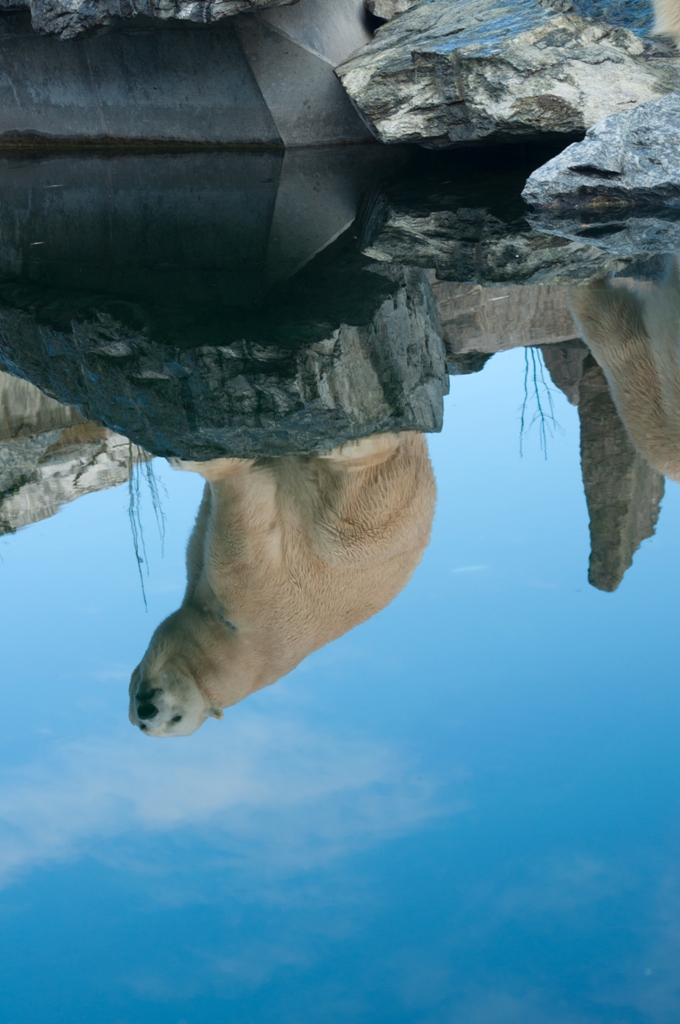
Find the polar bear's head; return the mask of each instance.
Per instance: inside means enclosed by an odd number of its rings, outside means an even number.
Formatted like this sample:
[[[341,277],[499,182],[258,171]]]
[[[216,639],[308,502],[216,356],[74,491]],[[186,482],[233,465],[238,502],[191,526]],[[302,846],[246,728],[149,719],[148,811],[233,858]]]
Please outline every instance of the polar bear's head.
[[[158,737],[188,736],[196,731],[208,717],[223,718],[223,711],[206,694],[204,686],[199,686],[198,678],[205,677],[205,661],[196,645],[196,626],[190,631],[186,630],[187,623],[183,621],[187,616],[180,611],[169,617],[157,630],[142,661],[132,673],[129,691],[130,699],[129,720],[147,735]]]
[[[188,736],[197,730],[208,717],[223,718],[222,709],[211,706],[199,689],[194,679],[170,665],[156,676],[149,679],[140,664],[133,672],[130,687],[130,721],[149,736],[164,737]]]

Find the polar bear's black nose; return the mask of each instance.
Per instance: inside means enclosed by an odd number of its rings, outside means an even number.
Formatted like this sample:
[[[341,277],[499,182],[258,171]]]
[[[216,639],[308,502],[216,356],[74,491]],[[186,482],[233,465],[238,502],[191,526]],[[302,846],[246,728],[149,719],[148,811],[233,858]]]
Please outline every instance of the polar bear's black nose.
[[[154,704],[149,703],[139,706],[137,712],[139,719],[153,719],[158,713],[158,709]]]

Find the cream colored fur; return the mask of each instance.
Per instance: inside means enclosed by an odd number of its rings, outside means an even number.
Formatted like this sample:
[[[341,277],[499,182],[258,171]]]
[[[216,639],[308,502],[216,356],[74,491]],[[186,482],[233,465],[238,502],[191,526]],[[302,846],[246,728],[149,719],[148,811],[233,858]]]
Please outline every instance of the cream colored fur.
[[[654,0],[655,15],[654,34],[667,35],[680,39],[680,0]]]
[[[201,464],[185,463],[180,466],[203,474],[207,483],[187,553],[187,587],[182,607],[159,626],[140,665],[133,674],[130,689],[130,719],[152,736],[186,735],[198,728],[209,714],[221,718],[221,711],[291,671],[308,654],[338,637],[383,608],[402,590],[420,561],[430,533],[435,497],[435,486],[424,436],[414,433],[382,435],[347,444],[325,456],[295,456],[257,461],[221,459]],[[140,692],[159,712],[143,721],[138,715]]]
[[[631,440],[640,454],[661,473],[680,482],[680,258],[674,257],[666,280],[644,292],[615,286],[603,279],[590,285],[570,288],[570,303],[584,340],[606,375],[614,401]]]

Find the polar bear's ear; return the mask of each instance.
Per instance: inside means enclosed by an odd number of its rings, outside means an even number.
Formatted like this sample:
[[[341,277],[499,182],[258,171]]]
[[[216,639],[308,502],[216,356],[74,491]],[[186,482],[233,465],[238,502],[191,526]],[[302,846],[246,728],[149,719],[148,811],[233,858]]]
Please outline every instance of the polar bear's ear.
[[[218,719],[223,719],[224,715],[223,710],[219,708],[215,707],[210,707],[207,712],[209,716]]]

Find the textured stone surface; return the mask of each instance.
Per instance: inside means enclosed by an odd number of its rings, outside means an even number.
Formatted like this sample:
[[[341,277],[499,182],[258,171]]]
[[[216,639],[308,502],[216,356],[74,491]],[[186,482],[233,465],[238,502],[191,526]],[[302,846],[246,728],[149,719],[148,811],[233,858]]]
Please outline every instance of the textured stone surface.
[[[581,458],[583,479],[590,520],[591,551],[588,581],[599,590],[612,591],[617,589],[640,543],[654,533],[664,489],[664,479],[636,452],[619,417],[602,370],[591,359],[579,387],[579,413],[581,428]]]
[[[76,159],[8,160],[0,162],[0,345],[7,370],[31,380],[63,402],[78,405],[87,419],[96,419],[158,453],[198,458],[214,455],[324,448],[375,429],[440,427],[447,378],[432,293],[426,273],[379,268],[357,252],[356,237],[349,231],[360,196],[379,169],[371,160],[388,152],[381,147],[354,147],[336,151]]]
[[[0,373],[0,535],[12,532],[53,515],[66,503],[91,492],[119,485],[128,479],[131,466],[149,457],[126,439],[97,424],[84,422],[79,410],[64,406],[49,398],[28,382]]]
[[[647,40],[624,26],[593,20],[578,13],[579,5],[557,0],[425,0],[379,29],[371,43],[335,70],[378,138],[385,142],[408,141],[439,148],[469,143],[513,141],[579,134],[608,114],[629,109],[680,87],[680,64],[670,43]],[[619,22],[626,22],[626,4],[614,4]],[[580,8],[586,13],[597,13],[604,5],[585,3]],[[639,10],[633,4],[631,26],[639,28]]]
[[[428,210],[420,205],[396,204],[378,201],[373,212],[368,215],[363,237],[365,254],[378,261],[434,269],[439,279],[488,285],[499,283],[528,284],[565,284],[588,281],[607,273],[623,271],[639,254],[620,255],[584,240],[573,240],[547,230],[535,230],[524,217],[506,221],[485,210],[462,207],[450,210]]]
[[[460,355],[477,352],[491,354],[520,346],[550,346],[579,337],[568,304],[566,287],[545,285],[511,286],[497,288],[435,280],[433,274],[432,285],[448,360],[454,364]]]
[[[550,208],[573,207],[591,208],[634,205],[659,206],[671,203],[680,208],[680,92],[647,103],[634,110],[611,115],[590,128],[584,140],[570,146],[531,175],[522,194],[524,199],[533,206]]]
[[[200,460],[225,455],[245,457],[329,449],[347,440],[377,432],[404,429],[435,431],[442,428],[443,396],[448,389],[445,360],[431,289],[425,273],[412,269],[385,277],[364,271],[375,283],[370,317],[360,300],[356,314],[366,322],[342,323],[315,322],[310,332],[322,337],[303,347],[284,347],[245,341],[183,350],[153,341],[104,314],[84,322],[72,318],[69,329],[56,329],[35,313],[0,305],[0,362],[5,370],[28,379],[59,401],[77,406],[86,418],[100,421],[154,454]],[[353,290],[360,290],[355,276]]]
[[[367,10],[372,14],[387,21],[409,10],[417,4],[420,0],[367,0],[366,5]]]
[[[554,385],[562,391],[572,405],[578,405],[580,387],[584,372],[584,364],[589,355],[589,351],[583,342],[579,340],[572,340],[554,344],[541,346],[542,358]]]
[[[634,262],[647,261],[680,251],[680,208],[675,209],[671,207],[654,212],[643,206],[639,209],[621,208],[605,212],[600,209],[585,209],[577,213],[562,210],[558,211],[546,210],[527,217],[527,223],[538,232],[574,242],[593,242],[604,258],[608,256]]]
[[[30,11],[33,27],[39,31],[56,35],[63,39],[72,39],[89,30],[110,24],[114,21],[141,16],[166,20],[175,19],[207,24],[244,12],[251,12],[291,3],[296,0],[3,0],[2,6],[8,9],[25,9]]]
[[[11,376],[5,373],[0,373],[0,443],[15,441],[24,437],[64,429],[84,422],[82,415],[75,408],[66,406],[48,397],[26,381]]]

